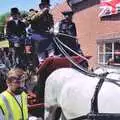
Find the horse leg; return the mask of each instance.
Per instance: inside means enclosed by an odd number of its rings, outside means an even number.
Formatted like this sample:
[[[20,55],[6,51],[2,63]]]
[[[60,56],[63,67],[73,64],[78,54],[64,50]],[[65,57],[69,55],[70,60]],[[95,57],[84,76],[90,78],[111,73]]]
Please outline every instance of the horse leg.
[[[55,115],[55,120],[66,120],[66,119],[63,113],[61,108],[59,106],[56,110]]]
[[[61,109],[61,113],[60,120],[67,120],[64,115]]]
[[[63,113],[61,108],[57,106],[53,106],[50,108],[49,109],[48,117],[44,120],[66,120],[66,119]]]
[[[45,108],[45,114],[44,118],[46,118],[43,120],[59,120],[59,116],[60,117],[59,113],[61,113],[60,110],[60,108],[59,110],[57,105],[53,105],[55,106],[50,106],[49,108]]]
[[[55,116],[55,120],[60,120],[58,119],[62,117],[61,116],[62,111],[60,107],[57,107],[54,115]],[[64,120],[64,119],[60,119],[63,120]]]

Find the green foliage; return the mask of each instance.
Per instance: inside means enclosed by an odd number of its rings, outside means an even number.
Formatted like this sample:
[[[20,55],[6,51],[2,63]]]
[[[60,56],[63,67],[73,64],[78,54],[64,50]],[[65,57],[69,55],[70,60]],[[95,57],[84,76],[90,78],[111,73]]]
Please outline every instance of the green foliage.
[[[4,32],[4,28],[6,20],[9,14],[10,13],[6,13],[2,15],[0,15],[0,33],[3,33]]]

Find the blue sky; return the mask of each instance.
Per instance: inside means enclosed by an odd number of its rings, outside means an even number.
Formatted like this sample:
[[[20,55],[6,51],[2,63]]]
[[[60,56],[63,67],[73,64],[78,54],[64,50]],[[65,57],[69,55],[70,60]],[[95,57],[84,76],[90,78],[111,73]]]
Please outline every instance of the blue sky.
[[[15,7],[17,7],[21,10],[27,10],[27,12],[30,8],[34,8],[38,9],[38,4],[39,4],[41,0],[0,0],[0,14],[2,14],[6,12],[9,12],[10,10],[10,8]],[[56,5],[56,4],[61,2],[64,0],[50,0],[52,6]]]

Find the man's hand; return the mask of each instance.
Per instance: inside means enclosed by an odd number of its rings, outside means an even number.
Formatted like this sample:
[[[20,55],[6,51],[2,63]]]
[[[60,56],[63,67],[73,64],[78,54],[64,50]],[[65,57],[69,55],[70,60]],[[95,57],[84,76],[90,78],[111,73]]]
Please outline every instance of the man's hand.
[[[28,104],[32,105],[33,104],[37,101],[36,98],[37,98],[36,94],[30,91],[27,91],[28,93],[27,92],[28,96]]]
[[[54,28],[51,28],[49,31],[50,34],[54,34]]]

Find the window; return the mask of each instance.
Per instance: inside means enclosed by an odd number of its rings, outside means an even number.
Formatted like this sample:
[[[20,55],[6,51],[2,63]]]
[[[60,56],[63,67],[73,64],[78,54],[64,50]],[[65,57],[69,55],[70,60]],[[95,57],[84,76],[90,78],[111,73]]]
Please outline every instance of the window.
[[[110,59],[114,59],[115,61],[116,60],[116,61],[116,63],[120,63],[120,48],[120,43],[118,42],[117,42],[103,43],[105,42],[101,43],[99,43],[98,46],[98,63],[101,64],[107,64],[108,60]],[[117,60],[116,59],[117,57],[118,58],[119,58],[119,61],[118,59]]]
[[[120,43],[116,42],[114,44],[114,51],[116,51],[120,50]]]

